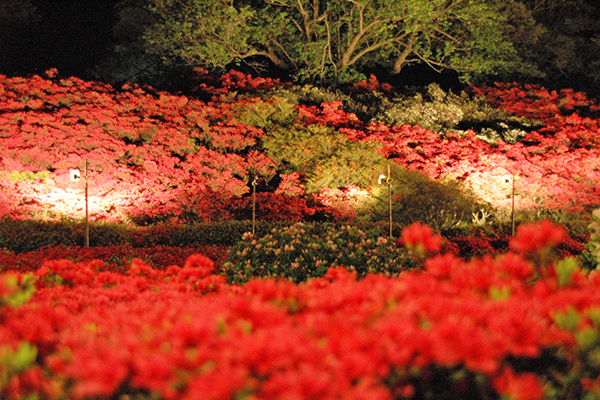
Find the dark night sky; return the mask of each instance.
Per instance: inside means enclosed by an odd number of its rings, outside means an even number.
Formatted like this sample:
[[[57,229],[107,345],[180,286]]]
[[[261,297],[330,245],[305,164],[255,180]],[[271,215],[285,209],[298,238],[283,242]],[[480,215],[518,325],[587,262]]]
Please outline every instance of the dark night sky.
[[[18,31],[2,36],[4,47],[9,49],[10,60],[0,65],[0,73],[9,74],[19,74],[40,73],[50,68],[57,68],[63,76],[87,77],[86,71],[91,69],[111,53],[112,35],[112,27],[115,21],[114,6],[118,0],[32,0],[41,18],[35,25],[24,31]]]

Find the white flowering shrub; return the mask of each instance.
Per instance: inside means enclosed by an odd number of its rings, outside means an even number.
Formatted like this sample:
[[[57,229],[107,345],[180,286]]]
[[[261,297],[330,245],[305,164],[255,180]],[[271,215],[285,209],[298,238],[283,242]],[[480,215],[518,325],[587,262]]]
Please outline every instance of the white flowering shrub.
[[[459,95],[449,92],[445,92],[436,84],[430,84],[424,94],[418,93],[413,96],[406,96],[391,100],[384,101],[378,114],[374,117],[374,121],[391,126],[398,125],[416,125],[442,135],[447,132],[463,133],[470,129],[476,132],[477,138],[490,144],[502,139],[506,143],[514,144],[526,136],[527,130],[531,130],[538,126],[537,122],[514,116],[510,112],[493,107],[483,98],[469,96],[465,91]]]

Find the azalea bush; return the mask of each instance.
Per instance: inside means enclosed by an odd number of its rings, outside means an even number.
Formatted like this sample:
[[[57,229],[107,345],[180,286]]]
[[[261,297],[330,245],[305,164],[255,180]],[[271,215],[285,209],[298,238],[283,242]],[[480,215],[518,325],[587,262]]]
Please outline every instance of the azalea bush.
[[[538,122],[522,117],[514,116],[508,111],[492,106],[482,97],[473,97],[464,92],[458,95],[451,92],[445,92],[436,84],[429,84],[424,94],[418,93],[412,96],[404,96],[383,102],[378,113],[372,120],[389,126],[406,124],[427,129],[443,136],[448,132],[465,132],[470,129],[476,132],[478,138],[489,143],[494,143],[499,140],[512,144],[516,143],[530,130],[540,127]]]
[[[489,209],[489,205],[478,202],[476,198],[462,190],[455,184],[443,184],[433,180],[423,173],[403,168],[394,163],[390,167],[392,184],[392,220],[405,226],[417,221],[431,226],[438,230],[446,229],[472,223],[474,212],[481,209]],[[371,221],[386,220],[389,215],[389,187],[383,179],[381,184],[374,186],[370,189],[370,198],[365,200],[357,211],[357,219]],[[388,175],[383,167],[380,171]]]
[[[413,224],[401,234],[401,245],[423,261],[422,267],[392,277],[371,272],[358,279],[358,273],[341,267],[330,268],[324,276],[298,284],[283,279],[254,278],[243,285],[229,285],[207,257],[192,254],[180,265],[156,269],[138,259],[117,270],[102,261],[49,260],[32,273],[23,274],[13,269],[0,274],[0,396],[5,399],[178,399],[251,397],[259,399],[286,398],[358,398],[381,399],[465,398],[474,399],[504,398],[516,400],[594,398],[600,389],[597,353],[600,349],[600,277],[596,271],[586,272],[572,259],[558,259],[553,251],[566,236],[563,229],[548,222],[519,227],[505,254],[465,260],[450,254],[439,254],[443,244],[430,227]]]
[[[379,229],[364,231],[350,226],[320,225],[299,223],[287,227],[275,228],[268,234],[260,236],[254,236],[248,233],[229,251],[227,261],[222,268],[230,283],[243,283],[255,277],[284,277],[296,283],[323,276],[332,267],[342,266],[362,277],[369,273],[383,273],[394,276],[414,265],[406,251],[393,240],[385,237]]]
[[[422,173],[441,185],[450,184],[494,209],[491,220],[504,221],[511,206],[513,182],[515,206],[519,212],[543,213],[564,209],[586,215],[599,204],[597,157],[598,104],[575,91],[551,92],[539,86],[510,84],[468,88],[469,94],[453,95],[432,87],[421,98],[397,107],[397,113],[416,113],[425,119],[400,118],[376,121],[373,116],[398,94],[372,77],[353,86],[334,90],[311,87],[294,87],[275,80],[256,79],[236,71],[214,78],[200,72],[187,97],[130,84],[119,87],[62,76],[56,71],[49,71],[43,76],[0,78],[0,217],[49,220],[81,219],[85,208],[85,181],[88,185],[91,219],[135,225],[210,222],[246,217],[239,207],[250,194],[255,177],[269,183],[271,192],[297,197],[308,205],[302,219],[324,212],[319,201],[334,189],[340,192],[336,203],[343,209],[354,200],[349,188],[368,191],[375,186],[381,162],[394,162],[409,170]],[[271,213],[282,220],[299,218],[284,196],[279,212]],[[82,177],[87,159],[87,180],[72,181],[69,176],[77,168]],[[318,147],[317,155],[306,151],[310,143]],[[271,200],[268,208],[279,209]],[[342,211],[344,219],[352,215]]]

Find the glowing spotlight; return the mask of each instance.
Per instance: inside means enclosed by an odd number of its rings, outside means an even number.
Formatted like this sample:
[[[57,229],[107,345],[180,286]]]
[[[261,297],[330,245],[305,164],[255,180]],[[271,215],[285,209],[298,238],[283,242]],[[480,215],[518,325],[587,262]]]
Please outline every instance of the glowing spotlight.
[[[81,171],[80,173],[79,169],[71,169],[69,170],[70,174],[70,180],[74,182],[78,182],[81,178]]]

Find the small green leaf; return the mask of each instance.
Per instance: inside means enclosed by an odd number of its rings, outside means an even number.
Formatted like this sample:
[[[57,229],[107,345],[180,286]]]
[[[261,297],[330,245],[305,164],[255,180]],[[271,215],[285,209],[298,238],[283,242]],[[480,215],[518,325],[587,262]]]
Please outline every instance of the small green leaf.
[[[1,350],[6,350],[4,349],[0,349],[0,353],[2,354],[2,358],[0,360],[1,364],[5,366],[11,373],[20,373],[30,368],[37,358],[37,348],[29,343],[27,342],[22,342],[16,350],[10,350],[6,352]]]
[[[510,295],[510,287],[506,286],[502,288],[501,289],[495,286],[491,286],[489,290],[489,294],[491,299],[496,300],[502,300],[508,298]]]
[[[590,318],[594,325],[596,327],[600,326],[600,308],[591,308],[587,310],[586,309],[585,315],[589,318]]]
[[[27,274],[20,277],[21,282],[19,282],[19,278],[14,275],[5,276],[4,279],[5,280],[4,285],[9,288],[17,290],[0,297],[0,305],[7,305],[11,307],[17,307],[27,302],[33,295],[35,291],[35,287],[34,285],[35,279],[32,274]]]
[[[593,328],[589,327],[575,333],[575,338],[578,344],[582,349],[586,351],[591,349],[597,346],[599,340],[599,336],[597,331]]]
[[[558,279],[559,286],[563,287],[567,286],[571,284],[571,280],[572,274],[580,269],[578,262],[574,257],[569,257],[562,260],[558,263],[556,267],[556,271]]]
[[[572,307],[568,307],[566,311],[556,313],[553,317],[556,324],[561,328],[565,330],[573,332],[576,331],[578,325],[581,319],[581,317],[576,310]]]

